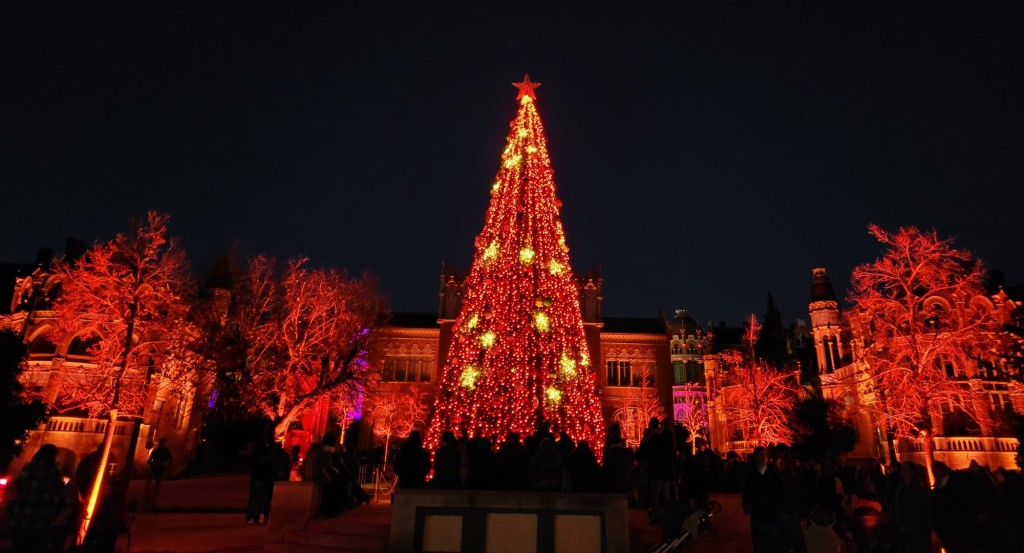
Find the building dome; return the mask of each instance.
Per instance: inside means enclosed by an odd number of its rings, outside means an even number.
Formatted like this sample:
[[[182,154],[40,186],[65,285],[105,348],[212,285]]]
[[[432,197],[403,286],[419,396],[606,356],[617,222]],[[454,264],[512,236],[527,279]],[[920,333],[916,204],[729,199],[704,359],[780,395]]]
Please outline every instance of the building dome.
[[[825,268],[816,268],[812,269],[813,279],[811,294],[811,302],[828,301],[837,301],[837,297],[829,279]]]
[[[676,309],[673,321],[680,328],[680,334],[685,336],[697,334],[696,333],[699,327],[698,322],[688,314],[687,310],[683,309]]]

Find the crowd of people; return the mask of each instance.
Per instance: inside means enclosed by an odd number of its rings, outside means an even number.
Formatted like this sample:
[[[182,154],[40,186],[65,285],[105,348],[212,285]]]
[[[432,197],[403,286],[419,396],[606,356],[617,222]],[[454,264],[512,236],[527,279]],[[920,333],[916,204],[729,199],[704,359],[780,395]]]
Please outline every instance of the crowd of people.
[[[594,450],[587,441],[576,443],[563,432],[557,438],[545,422],[532,434],[524,439],[516,432],[510,432],[497,450],[492,440],[483,436],[460,441],[450,432],[443,433],[432,465],[429,453],[423,446],[418,432],[414,431],[395,456],[394,471],[398,478],[398,489],[413,489],[427,487],[442,489],[520,490],[594,492],[609,491],[625,491],[616,488],[625,481],[625,474],[616,474],[617,470],[628,471],[628,462],[599,464]],[[615,446],[625,451],[619,443],[622,438],[611,435],[605,450]],[[428,483],[426,479],[432,470],[434,475]]]
[[[968,469],[956,471],[939,461],[932,462],[934,485],[930,485],[927,467],[911,462],[895,462],[885,467],[877,459],[866,463],[826,464],[799,458],[786,445],[770,448],[757,447],[738,487],[742,492],[744,510],[750,514],[755,552],[835,552],[841,540],[853,544],[857,552],[931,553],[938,544],[948,553],[1000,553],[1017,550],[1024,539],[1020,521],[1024,520],[1024,483],[1019,472],[1002,468],[992,471],[972,460]]]
[[[622,493],[632,508],[647,509],[651,524],[664,526],[667,535],[678,530],[683,519],[709,506],[710,492],[741,493],[743,512],[749,515],[755,553],[836,553],[844,542],[855,552],[930,553],[938,543],[948,553],[1002,553],[1024,542],[1024,480],[1019,472],[1000,468],[993,471],[972,461],[967,470],[952,470],[942,462],[932,462],[930,478],[926,467],[907,461],[884,466],[880,461],[832,463],[802,457],[787,446],[758,447],[745,460],[732,451],[723,458],[706,447],[692,448],[683,429],[667,420],[652,419],[637,447],[628,447],[618,425],[611,424],[598,450],[586,441],[576,442],[544,421],[526,438],[511,431],[499,445],[490,437],[459,438],[445,431],[433,456],[414,430],[392,459],[398,490],[417,488]],[[42,446],[13,482],[14,500],[8,504],[7,523],[13,552],[62,552],[75,543],[82,516],[83,497],[88,497],[100,458],[100,449],[85,457],[74,472],[57,464],[57,447],[49,444]],[[250,452],[250,492],[245,518],[251,524],[263,524],[269,516],[275,482],[297,478],[316,483],[320,491],[320,516],[329,517],[370,501],[360,482],[359,458],[330,434],[309,448],[301,463],[276,443],[257,453]],[[112,551],[128,510],[124,482],[112,477],[83,542],[83,551]],[[161,442],[153,451],[149,477],[159,483],[171,458]],[[148,503],[155,501],[155,492],[146,494]]]
[[[692,448],[683,429],[668,420],[652,419],[637,448],[627,447],[619,426],[611,425],[599,452],[586,441],[578,443],[542,422],[529,437],[510,432],[499,445],[490,437],[458,438],[450,432],[444,433],[433,457],[414,431],[393,458],[398,490],[420,488],[624,493],[631,507],[646,509],[651,523],[677,532],[683,519],[708,506],[711,492],[741,493],[743,510],[749,515],[755,553],[833,553],[837,551],[912,553],[930,553],[937,544],[948,553],[978,553],[1014,551],[1013,544],[1024,544],[1024,483],[1019,472],[1000,468],[993,472],[973,462],[968,470],[954,471],[941,462],[933,462],[934,486],[930,485],[925,467],[909,462],[884,465],[877,460],[852,460],[839,464],[801,457],[787,446],[760,447],[744,459],[732,451],[723,458],[707,447]],[[346,505],[354,505],[351,493],[344,485],[339,496]]]
[[[567,491],[627,493],[633,457],[614,425],[603,447],[604,463],[599,465],[594,449],[585,441],[576,443],[563,432],[556,438],[548,424],[541,424],[537,431],[524,439],[516,432],[509,433],[498,449],[491,438],[457,439],[451,431],[443,433],[437,450],[433,455],[424,447],[420,433],[414,430],[394,456],[393,467],[398,490],[423,488],[450,489]],[[309,448],[299,470],[303,480],[318,483],[321,501],[320,516],[331,516],[370,500],[358,482],[359,462],[334,436],[328,435]],[[370,456],[371,461],[383,462]]]
[[[84,514],[84,498],[89,495],[98,466],[99,450],[83,459],[74,472],[70,466],[60,467],[57,462],[58,448],[52,444],[43,444],[19,474],[13,484],[13,496],[7,504],[6,525],[9,532],[11,552],[16,553],[61,553],[72,548],[83,553],[113,553],[117,537],[122,532],[129,507],[126,498],[126,487],[123,481],[112,477],[106,486],[107,491],[98,504],[82,543],[78,543],[78,534]]]

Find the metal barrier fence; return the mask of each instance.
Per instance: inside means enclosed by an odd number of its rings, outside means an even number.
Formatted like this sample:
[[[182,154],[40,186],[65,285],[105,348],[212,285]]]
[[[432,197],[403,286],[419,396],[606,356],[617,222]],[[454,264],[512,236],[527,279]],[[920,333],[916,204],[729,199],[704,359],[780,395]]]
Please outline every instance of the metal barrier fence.
[[[397,477],[393,472],[393,467],[388,464],[364,464],[359,467],[358,483],[367,493],[373,497],[373,503],[379,503],[393,494],[397,483]]]

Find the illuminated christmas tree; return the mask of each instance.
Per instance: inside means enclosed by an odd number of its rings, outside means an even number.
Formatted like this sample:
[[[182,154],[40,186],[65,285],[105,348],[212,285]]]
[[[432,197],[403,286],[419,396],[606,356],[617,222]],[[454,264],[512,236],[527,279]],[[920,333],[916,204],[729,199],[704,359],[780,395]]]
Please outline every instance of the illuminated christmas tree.
[[[596,378],[585,339],[577,287],[570,264],[543,127],[535,105],[537,83],[531,83],[527,75],[517,86],[520,106],[511,128],[496,179],[491,188],[492,197],[483,228],[475,241],[476,249],[460,313],[454,324],[452,341],[442,373],[426,444],[435,448],[442,431],[451,430],[458,434],[494,436],[501,442],[511,430],[527,437],[541,418],[578,441],[587,440],[600,452],[604,433],[600,399],[595,388]]]

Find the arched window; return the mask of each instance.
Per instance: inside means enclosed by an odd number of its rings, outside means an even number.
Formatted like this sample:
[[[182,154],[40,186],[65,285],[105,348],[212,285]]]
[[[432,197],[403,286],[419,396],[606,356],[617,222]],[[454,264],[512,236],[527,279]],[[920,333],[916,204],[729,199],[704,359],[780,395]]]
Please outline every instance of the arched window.
[[[84,360],[92,358],[89,351],[93,346],[99,343],[99,336],[94,335],[90,337],[85,337],[79,336],[74,338],[69,345],[67,355],[68,359]]]
[[[57,347],[48,337],[46,333],[44,332],[36,336],[28,345],[28,352],[31,357],[51,357],[56,353]]]
[[[699,362],[691,360],[687,362],[686,372],[687,370],[687,384],[704,384],[704,372],[702,367]]]

